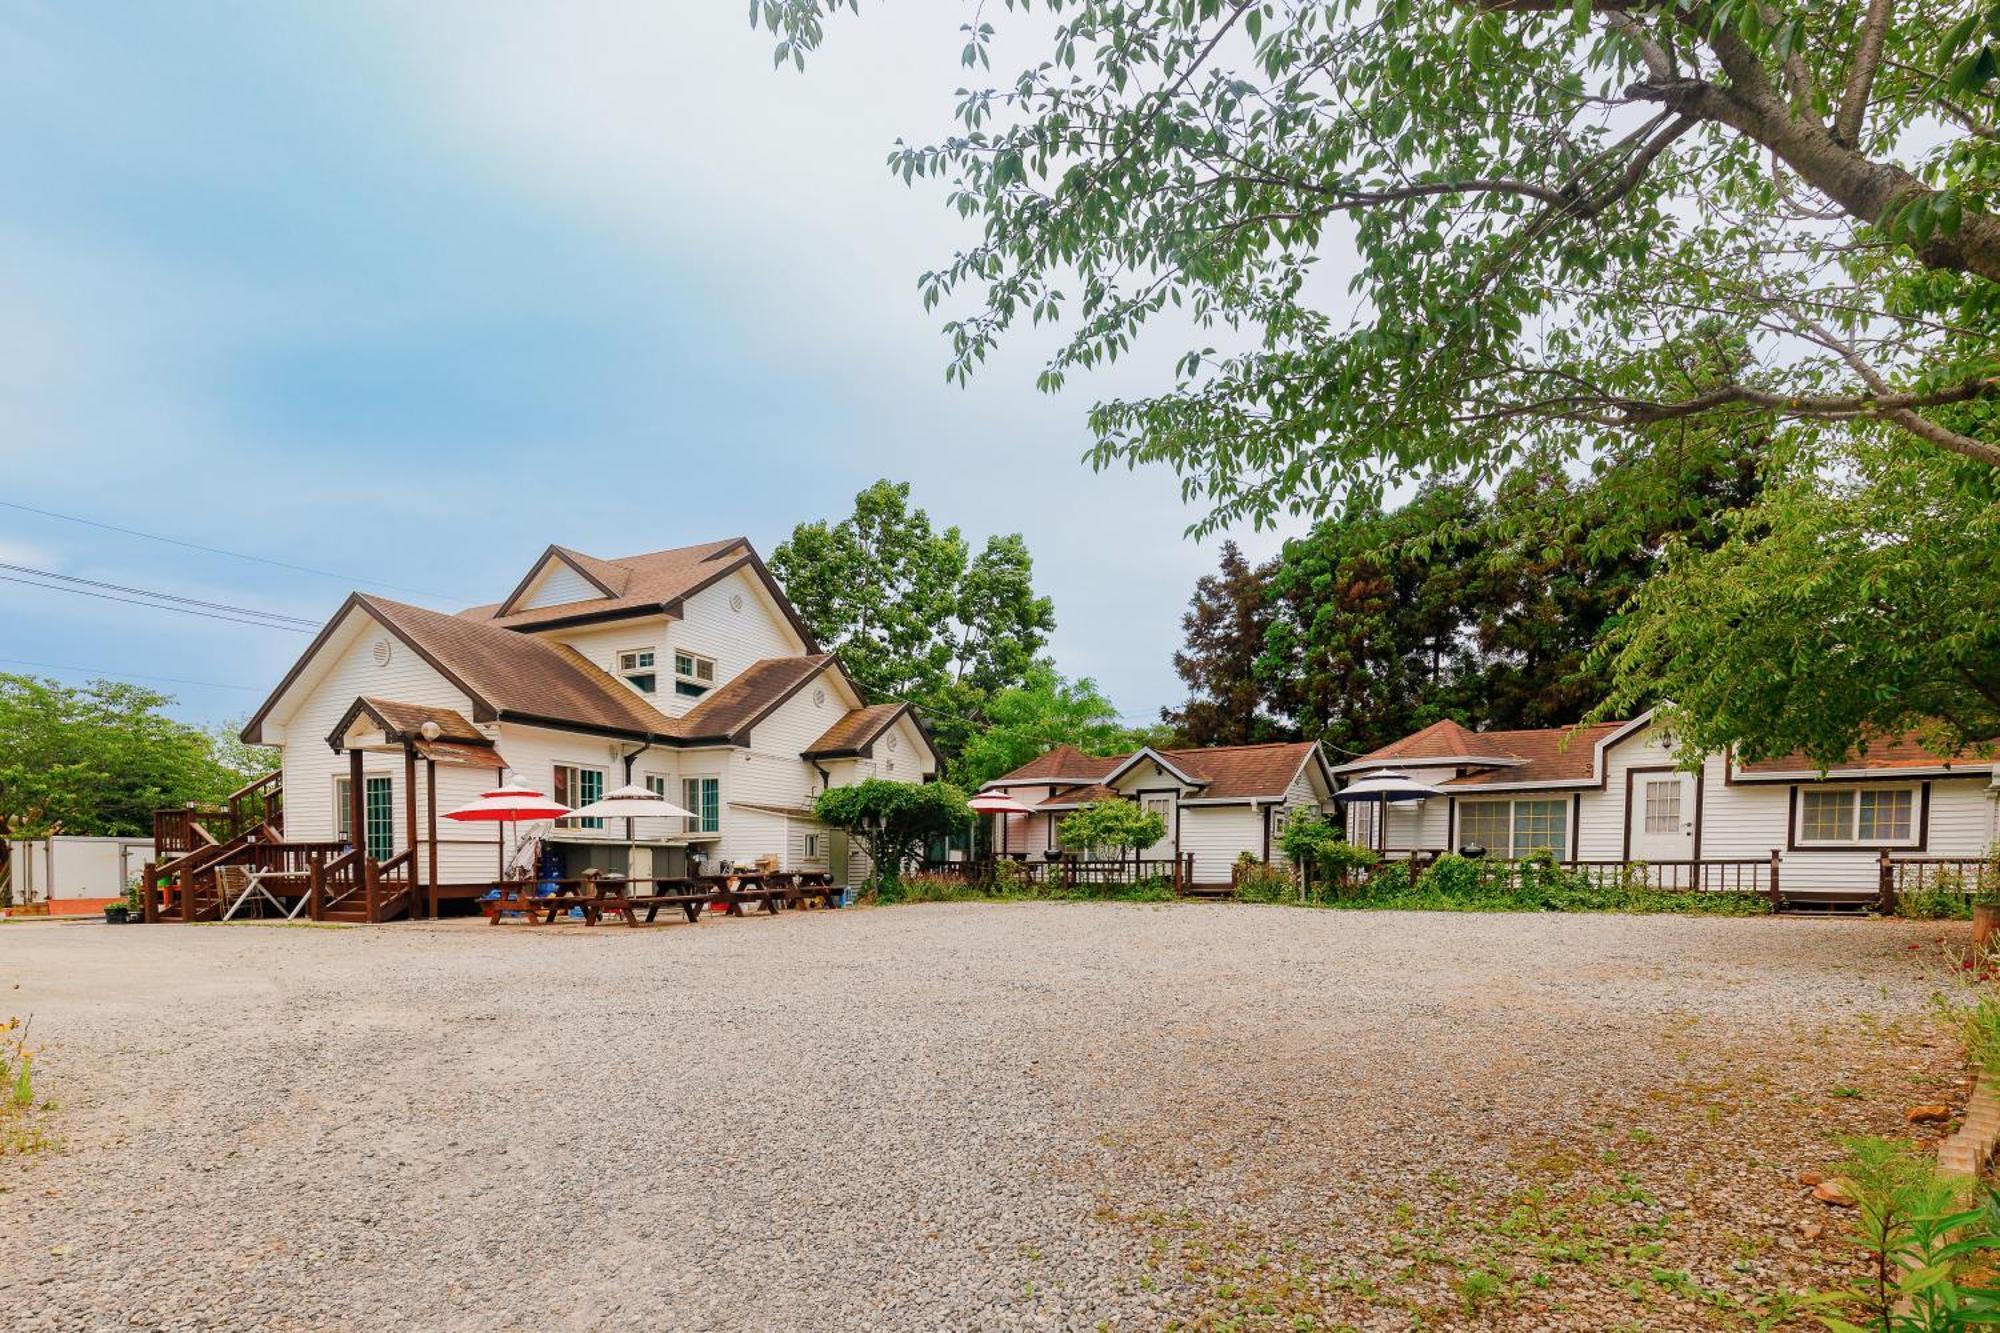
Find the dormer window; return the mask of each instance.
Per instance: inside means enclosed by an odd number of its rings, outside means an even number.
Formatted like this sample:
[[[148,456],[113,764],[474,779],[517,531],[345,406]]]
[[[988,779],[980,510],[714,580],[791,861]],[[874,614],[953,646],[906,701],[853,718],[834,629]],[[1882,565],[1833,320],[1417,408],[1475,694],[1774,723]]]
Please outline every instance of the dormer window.
[[[698,697],[707,693],[715,684],[715,665],[714,660],[684,652],[676,652],[674,656],[675,692],[681,696]]]
[[[618,667],[620,676],[634,689],[643,694],[654,694],[657,689],[657,675],[655,665],[655,652],[650,649],[621,651],[618,655]]]

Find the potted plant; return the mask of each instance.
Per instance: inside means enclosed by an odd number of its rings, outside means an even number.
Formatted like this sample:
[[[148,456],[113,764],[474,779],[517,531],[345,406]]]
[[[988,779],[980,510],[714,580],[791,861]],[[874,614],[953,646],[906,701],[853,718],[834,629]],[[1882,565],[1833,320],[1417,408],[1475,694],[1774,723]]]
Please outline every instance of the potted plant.
[[[1996,931],[2000,931],[2000,849],[1996,849],[1978,873],[1973,895],[1972,916],[1972,943],[1975,952],[1985,952]]]
[[[123,900],[105,905],[103,909],[104,919],[107,925],[125,924],[128,914],[128,909]]]

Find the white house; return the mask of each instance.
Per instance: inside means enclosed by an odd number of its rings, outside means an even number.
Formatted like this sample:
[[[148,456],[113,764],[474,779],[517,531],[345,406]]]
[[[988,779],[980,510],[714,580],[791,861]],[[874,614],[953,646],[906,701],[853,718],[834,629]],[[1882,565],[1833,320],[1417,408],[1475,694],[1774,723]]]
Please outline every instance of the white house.
[[[1037,857],[1063,851],[1058,826],[1066,814],[1100,799],[1128,799],[1163,815],[1167,836],[1140,856],[1159,861],[1192,857],[1192,883],[1198,886],[1227,886],[1237,857],[1246,852],[1261,860],[1273,859],[1273,839],[1293,812],[1303,809],[1324,813],[1330,806],[1336,779],[1317,743],[1298,743],[1160,750],[1145,748],[1116,757],[1093,757],[1060,745],[984,786],[981,790],[1005,792],[1032,809],[1030,814],[994,815],[992,846],[999,854]]]
[[[640,822],[632,874],[664,876],[773,857],[784,870],[827,870],[852,883],[866,868],[810,811],[817,792],[872,776],[919,782],[937,774],[938,757],[907,704],[868,704],[834,657],[822,651],[750,544],[734,539],[610,560],[550,546],[500,602],[448,614],[356,593],[340,608],[244,728],[244,740],[282,751],[283,834],[287,843],[347,841],[358,810],[369,856],[379,861],[414,848],[418,878],[428,884],[432,809],[449,810],[506,781],[529,786],[578,807],[623,784],[644,783],[695,813],[693,820]],[[492,884],[497,864],[494,827],[440,820],[435,831],[441,899],[474,897]],[[626,827],[573,827],[565,820],[549,837],[571,876],[588,867],[625,869]]]
[[[1940,756],[1910,737],[1884,738],[1825,774],[1803,756],[1745,764],[1728,755],[1710,756],[1696,772],[1676,767],[1671,743],[1649,713],[1628,721],[1552,729],[1475,732],[1446,720],[1336,768],[1344,781],[1385,769],[1431,784],[1440,795],[1385,807],[1357,802],[1345,811],[1350,841],[1395,852],[1439,852],[1477,843],[1493,856],[1518,857],[1545,847],[1560,860],[1582,862],[1779,862],[1787,889],[1863,893],[1875,890],[1883,862],[1984,858],[2000,837],[2000,774],[1992,755]],[[1718,887],[1728,879],[1712,866],[1705,882]]]

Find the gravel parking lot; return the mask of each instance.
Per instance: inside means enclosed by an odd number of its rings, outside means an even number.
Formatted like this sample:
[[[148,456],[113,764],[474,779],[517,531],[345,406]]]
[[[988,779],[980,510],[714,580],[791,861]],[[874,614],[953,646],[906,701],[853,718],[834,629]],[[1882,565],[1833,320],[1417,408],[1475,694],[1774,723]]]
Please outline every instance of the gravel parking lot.
[[[494,930],[469,922],[365,928],[0,926],[0,1013],[33,1014],[43,1092],[58,1099],[59,1150],[0,1164],[0,1326],[20,1330],[99,1328],[1289,1328],[1680,1328],[1726,1326],[1756,1293],[1838,1277],[1842,1218],[1806,1198],[1795,1177],[1832,1159],[1839,1134],[1897,1131],[1909,1101],[1963,1094],[1957,1051],[1928,1015],[1942,927],[1864,921],[1343,913],[1223,905],[1003,904],[816,912],[652,930]]]

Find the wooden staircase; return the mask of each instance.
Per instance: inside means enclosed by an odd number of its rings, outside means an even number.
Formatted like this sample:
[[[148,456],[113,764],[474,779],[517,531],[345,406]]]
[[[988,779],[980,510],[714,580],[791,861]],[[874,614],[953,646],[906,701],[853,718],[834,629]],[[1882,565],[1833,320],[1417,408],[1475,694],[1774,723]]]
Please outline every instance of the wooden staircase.
[[[407,851],[378,864],[340,842],[288,842],[283,835],[281,774],[274,772],[245,785],[214,806],[187,806],[154,812],[155,862],[145,865],[143,876],[146,921],[188,923],[220,920],[227,907],[216,871],[228,866],[305,875],[308,885],[307,913],[314,920],[375,923],[411,915],[417,898],[412,854]]]

